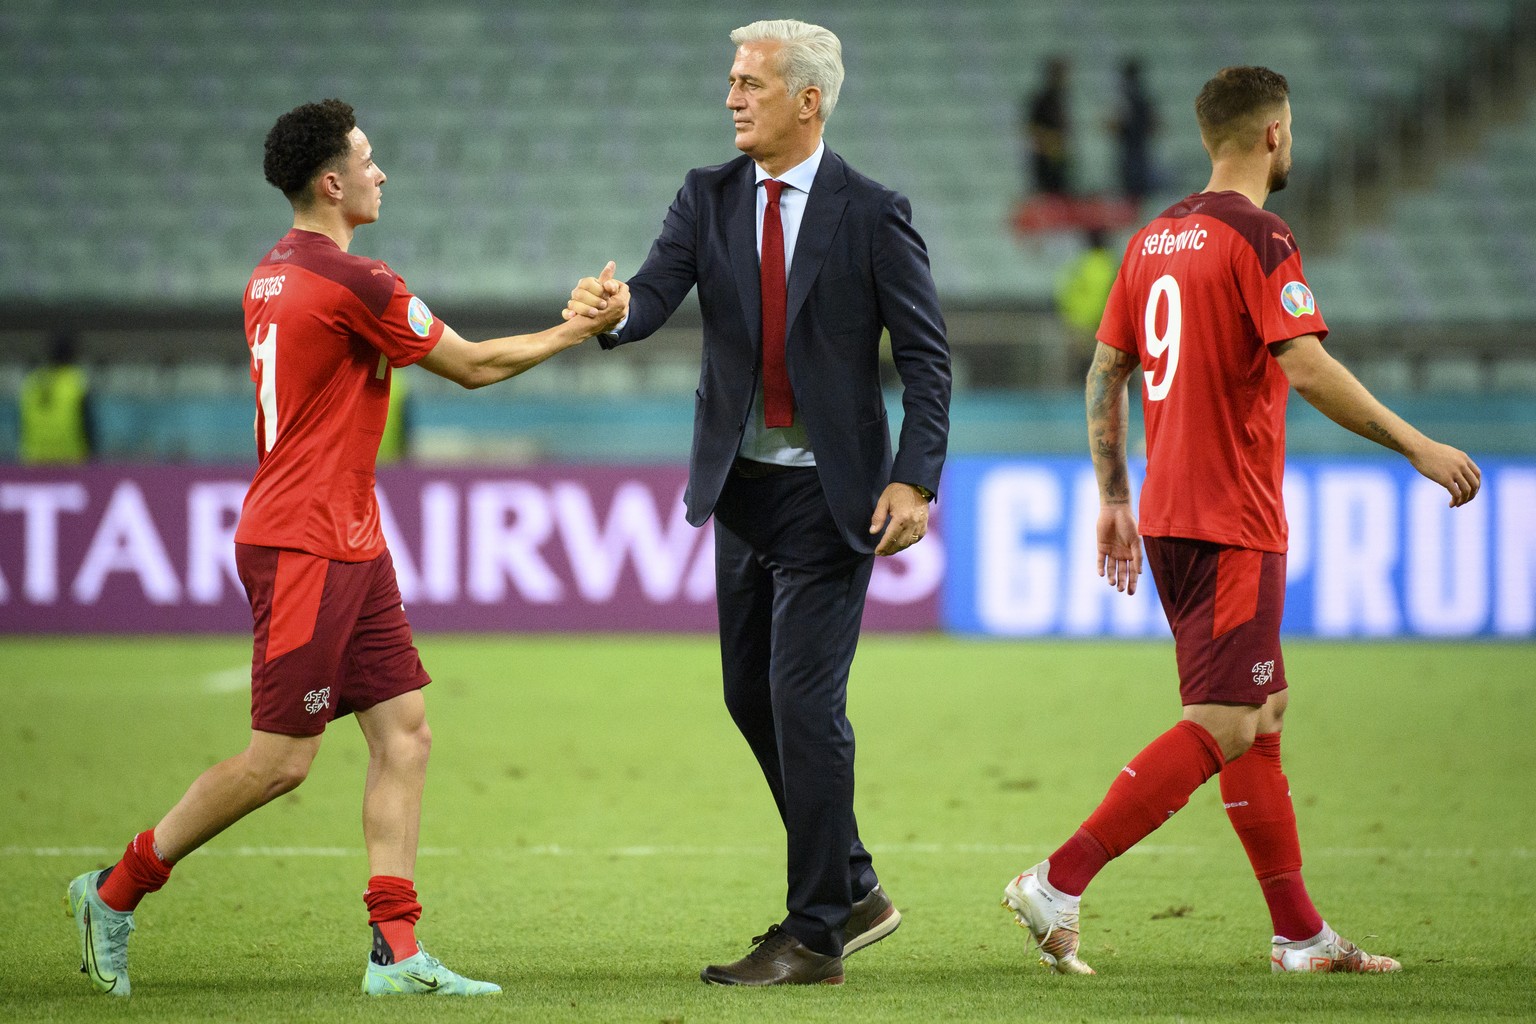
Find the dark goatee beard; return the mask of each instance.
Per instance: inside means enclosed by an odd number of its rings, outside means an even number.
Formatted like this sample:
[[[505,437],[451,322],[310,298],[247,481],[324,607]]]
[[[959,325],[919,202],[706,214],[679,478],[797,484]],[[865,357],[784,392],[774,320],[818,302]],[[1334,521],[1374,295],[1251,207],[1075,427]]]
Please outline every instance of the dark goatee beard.
[[[1289,169],[1285,170],[1287,171],[1271,175],[1269,183],[1269,192],[1273,194],[1284,190],[1288,182]]]

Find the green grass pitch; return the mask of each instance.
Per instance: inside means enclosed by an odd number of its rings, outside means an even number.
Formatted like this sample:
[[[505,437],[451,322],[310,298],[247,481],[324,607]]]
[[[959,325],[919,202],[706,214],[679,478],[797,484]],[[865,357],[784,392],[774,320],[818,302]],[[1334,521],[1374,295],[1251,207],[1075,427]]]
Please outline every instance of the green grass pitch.
[[[351,721],[332,726],[308,782],[182,862],[167,889],[143,903],[129,954],[135,994],[124,1003],[97,995],[79,973],[75,931],[61,900],[69,877],[115,859],[132,833],[152,825],[202,768],[240,749],[248,734],[248,643],[240,639],[0,639],[0,866],[10,907],[0,935],[0,1019],[36,1021],[1097,1021],[1417,1021],[1531,1019],[1536,1005],[1536,645],[1290,643],[1286,755],[1314,899],[1339,931],[1406,964],[1397,977],[1271,976],[1266,909],[1211,783],[1177,817],[1100,876],[1084,900],[1084,954],[1098,978],[1054,978],[1039,967],[997,900],[1008,877],[1044,856],[1088,814],[1120,767],[1178,714],[1171,645],[866,637],[854,669],[849,711],[857,730],[860,828],[906,921],[896,936],[849,959],[846,986],[754,991],[708,988],[696,976],[703,964],[734,958],[783,911],[783,836],[766,789],[721,703],[714,641],[700,638],[426,636],[419,642],[435,683],[426,691],[435,738],[416,883],[427,908],[418,933],[451,967],[501,983],[504,995],[476,1001],[369,1000],[358,993],[367,945],[359,803],[366,750]]]

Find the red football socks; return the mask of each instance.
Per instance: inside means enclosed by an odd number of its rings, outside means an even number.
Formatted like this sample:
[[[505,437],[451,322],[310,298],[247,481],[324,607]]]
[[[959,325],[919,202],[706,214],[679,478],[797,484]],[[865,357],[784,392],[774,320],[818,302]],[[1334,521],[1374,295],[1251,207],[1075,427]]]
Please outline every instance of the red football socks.
[[[1323,931],[1323,921],[1310,899],[1301,876],[1302,859],[1295,817],[1288,782],[1281,768],[1280,732],[1258,735],[1250,749],[1223,769],[1220,783],[1223,802],[1230,820],[1247,853],[1270,910],[1275,935],[1291,940],[1305,940]]]
[[[1049,859],[1048,881],[1052,887],[1069,896],[1080,896],[1090,881],[1113,858],[1108,850],[1085,828],[1080,827]]]
[[[160,889],[169,878],[173,865],[162,861],[155,848],[154,830],[150,829],[135,836],[126,848],[123,857],[98,884],[98,895],[108,907],[121,912],[133,911],[145,895]]]
[[[1066,895],[1080,896],[1094,876],[1110,860],[1134,846],[1185,805],[1193,791],[1222,769],[1221,747],[1206,729],[1191,721],[1181,721],[1142,750],[1120,773],[1097,809],[1087,819],[1080,830],[1049,858],[1048,882]]]
[[[419,949],[414,933],[414,925],[420,918],[422,910],[411,880],[393,876],[377,875],[370,878],[364,896],[374,933],[373,961],[379,964],[389,964],[407,959],[415,954]]]

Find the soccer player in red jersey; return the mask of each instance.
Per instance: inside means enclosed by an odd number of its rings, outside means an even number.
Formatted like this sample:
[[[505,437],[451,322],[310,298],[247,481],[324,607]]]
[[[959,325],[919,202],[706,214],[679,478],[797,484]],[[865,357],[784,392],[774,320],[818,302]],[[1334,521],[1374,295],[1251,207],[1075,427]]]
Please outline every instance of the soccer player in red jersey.
[[[612,329],[627,308],[627,288],[609,284],[607,307],[534,334],[469,343],[436,317],[386,264],[347,252],[357,226],[378,220],[385,178],[349,104],[330,100],[301,106],[280,117],[265,141],[264,174],[293,204],[293,228],[262,259],[245,290],[244,309],[256,401],[255,435],[259,461],[235,535],[236,563],[253,611],[252,735],[245,751],[204,771],[154,828],[136,835],[113,868],[81,874],[69,885],[69,903],[79,928],[85,972],[104,993],[129,995],[125,948],[138,902],[165,883],[174,864],[252,811],[301,784],[310,769],[327,722],[354,714],[370,749],[363,803],[363,829],[370,874],[364,898],[374,936],[362,987],[368,995],[498,993],[500,987],[451,972],[417,943],[413,929],[422,909],[413,886],[423,788],[431,739],[421,690],[430,681],[417,655],[380,525],[373,473],[394,370],[416,363],[469,389],[504,380],[595,334]]]
[[[1429,439],[1382,405],[1321,346],[1327,330],[1305,277],[1294,238],[1282,219],[1262,209],[1269,194],[1284,187],[1291,164],[1291,115],[1286,78],[1263,67],[1231,67],[1206,82],[1196,102],[1197,120],[1214,169],[1208,186],[1167,209],[1130,241],[1103,318],[1087,387],[1088,425],[1101,502],[1097,526],[1099,574],[1122,592],[1134,593],[1142,565],[1142,540],[1175,641],[1184,716],[1125,766],[1096,810],[1058,850],[1006,886],[1004,904],[1037,941],[1044,963],[1056,973],[1094,973],[1079,958],[1079,898],[1096,873],[1183,807],[1194,790],[1219,772],[1223,802],[1259,881],[1273,920],[1273,971],[1396,972],[1397,960],[1364,952],[1328,927],[1306,894],[1294,810],[1280,760],[1280,736],[1288,693],[1279,640],[1288,531],[1282,502],[1285,408],[1289,387],[1341,426],[1404,455],[1422,475],[1447,489],[1453,508],[1472,500],[1480,486],[1480,470],[1464,452]],[[1127,386],[1138,363],[1143,369],[1147,461],[1139,527],[1131,508],[1126,452]]]

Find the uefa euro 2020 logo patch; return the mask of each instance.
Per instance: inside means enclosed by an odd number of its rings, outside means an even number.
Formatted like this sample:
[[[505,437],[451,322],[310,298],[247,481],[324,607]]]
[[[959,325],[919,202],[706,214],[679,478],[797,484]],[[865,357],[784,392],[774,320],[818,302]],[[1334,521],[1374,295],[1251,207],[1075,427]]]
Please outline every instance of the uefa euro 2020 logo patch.
[[[1283,286],[1280,297],[1283,308],[1291,315],[1297,318],[1314,313],[1316,308],[1314,297],[1307,285],[1299,281],[1291,281]]]
[[[433,322],[433,316],[426,304],[418,297],[412,296],[408,308],[408,321],[414,333],[423,338],[428,338]]]

